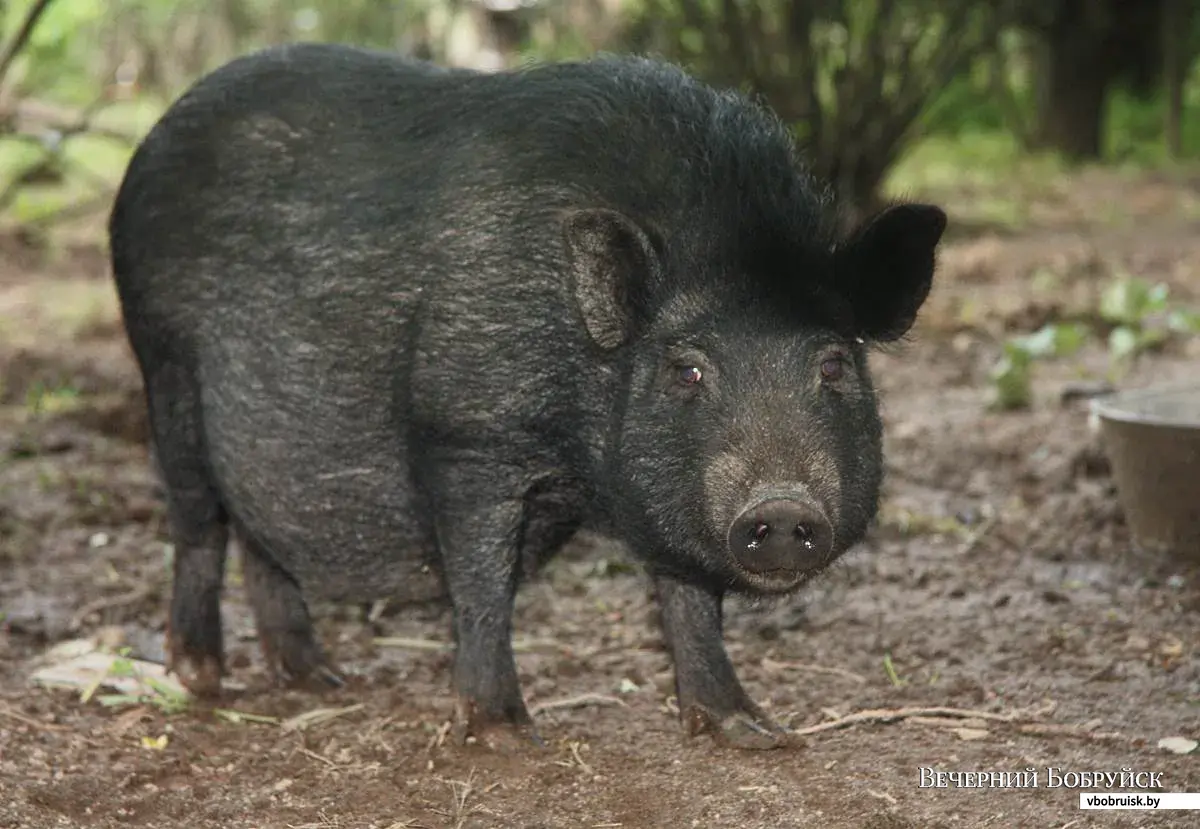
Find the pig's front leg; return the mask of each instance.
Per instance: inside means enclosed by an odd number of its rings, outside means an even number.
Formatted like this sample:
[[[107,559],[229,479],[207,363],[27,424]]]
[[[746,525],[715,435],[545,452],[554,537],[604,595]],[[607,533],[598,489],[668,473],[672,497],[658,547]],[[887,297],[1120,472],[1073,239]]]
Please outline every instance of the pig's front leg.
[[[511,641],[514,600],[517,587],[520,537],[524,505],[508,470],[478,462],[440,463],[431,480],[438,547],[453,608],[453,630],[456,647],[452,680],[457,699],[456,732],[461,742],[470,736],[491,743],[540,742],[521,692]]]
[[[665,638],[674,660],[677,695],[683,726],[690,735],[710,733],[719,741],[742,749],[773,749],[787,743],[787,732],[771,720],[748,696],[739,681],[723,643],[722,632],[722,594],[706,587],[664,576],[657,576],[655,585],[660,605]]]

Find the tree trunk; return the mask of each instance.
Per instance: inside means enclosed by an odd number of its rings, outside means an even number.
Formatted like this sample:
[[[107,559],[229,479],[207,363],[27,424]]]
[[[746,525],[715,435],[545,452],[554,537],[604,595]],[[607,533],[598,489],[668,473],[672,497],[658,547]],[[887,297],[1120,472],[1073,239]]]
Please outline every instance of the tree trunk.
[[[1163,71],[1165,106],[1164,132],[1167,152],[1171,158],[1178,158],[1182,153],[1181,123],[1183,107],[1183,93],[1187,62],[1185,39],[1187,35],[1190,16],[1185,0],[1165,0],[1162,18]]]
[[[1050,28],[1042,58],[1037,99],[1038,117],[1035,145],[1041,148],[1057,150],[1073,160],[1094,159],[1101,155],[1101,138],[1112,66],[1108,60],[1106,45],[1107,33],[1069,20]]]
[[[814,159],[814,171],[822,179],[830,182],[834,190],[843,229],[847,231],[855,227],[866,217],[880,209],[885,201],[880,190],[890,164],[881,161],[884,151],[874,156],[867,156],[851,151],[843,155],[835,151],[831,154],[818,154]]]
[[[1101,154],[1102,134],[1109,89],[1115,83],[1120,82],[1141,98],[1153,93],[1159,74],[1165,4],[1173,0],[1059,0],[1055,5],[1043,7],[1053,16],[1031,26],[1040,33],[1036,98],[1038,125],[1033,142],[1036,147],[1058,150],[1071,159],[1094,159]]]

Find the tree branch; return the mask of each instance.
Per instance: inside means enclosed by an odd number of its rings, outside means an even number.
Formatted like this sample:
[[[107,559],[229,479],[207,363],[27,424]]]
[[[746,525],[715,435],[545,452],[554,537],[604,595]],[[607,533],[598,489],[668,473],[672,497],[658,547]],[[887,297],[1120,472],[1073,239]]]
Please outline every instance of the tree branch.
[[[54,0],[35,0],[14,37],[0,54],[0,86],[2,86],[5,77],[12,63],[28,43],[40,18]]]

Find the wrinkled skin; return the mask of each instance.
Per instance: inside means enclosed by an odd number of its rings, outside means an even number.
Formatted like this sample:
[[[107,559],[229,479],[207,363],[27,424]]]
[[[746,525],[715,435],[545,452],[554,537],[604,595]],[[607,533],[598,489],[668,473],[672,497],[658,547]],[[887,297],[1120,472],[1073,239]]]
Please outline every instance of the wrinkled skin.
[[[655,580],[685,728],[746,748],[777,747],[785,737],[744,692],[722,643],[721,599],[732,591],[778,596],[795,591],[862,537],[877,507],[882,466],[880,421],[867,365],[868,347],[906,334],[929,291],[945,215],[935,206],[894,204],[842,239],[829,198],[802,171],[785,130],[773,117],[732,94],[716,93],[668,65],[618,57],[493,75],[444,70],[342,46],[282,47],[233,62],[202,80],[172,107],[134,155],[110,222],[114,272],[129,337],[141,370],[177,548],[167,644],[170,664],[197,693],[217,694],[225,665],[219,607],[227,542],[237,532],[264,657],[280,681],[342,681],[314,635],[305,599],[450,598],[457,647],[453,675],[462,737],[538,739],[517,680],[511,642],[512,600],[523,575],[584,525],[628,541]]]

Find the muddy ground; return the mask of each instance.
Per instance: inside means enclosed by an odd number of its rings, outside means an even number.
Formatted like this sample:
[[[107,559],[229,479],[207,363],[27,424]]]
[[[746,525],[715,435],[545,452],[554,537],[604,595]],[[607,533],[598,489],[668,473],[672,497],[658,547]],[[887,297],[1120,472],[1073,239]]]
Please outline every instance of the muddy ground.
[[[55,644],[88,638],[147,661],[160,661],[168,572],[163,507],[149,468],[136,376],[118,324],[103,255],[84,245],[46,259],[7,239],[0,248],[0,612],[0,827],[860,827],[874,829],[973,827],[1197,826],[1187,812],[1080,811],[1077,790],[1047,787],[1046,770],[1161,772],[1161,791],[1200,792],[1199,754],[1177,755],[1158,747],[1161,737],[1200,737],[1200,573],[1195,565],[1133,553],[1109,468],[1082,404],[1061,402],[1066,385],[1105,372],[1108,358],[1099,339],[1078,357],[1039,365],[1032,411],[988,412],[988,373],[1004,337],[1056,318],[1094,313],[1097,291],[1116,272],[1169,282],[1174,303],[1200,305],[1200,196],[1194,182],[1093,171],[1060,188],[1030,229],[973,230],[950,241],[929,311],[909,343],[873,359],[886,404],[888,475],[884,510],[868,541],[798,599],[770,607],[729,606],[729,650],[753,696],[797,730],[870,709],[955,708],[958,716],[904,715],[814,732],[781,751],[750,755],[682,737],[670,700],[672,678],[645,581],[604,539],[582,537],[520,596],[516,621],[522,681],[547,746],[514,753],[454,744],[444,729],[451,711],[447,615],[440,609],[319,608],[322,634],[353,680],[336,694],[274,690],[266,682],[235,566],[224,604],[233,677],[223,708],[270,719],[254,722],[195,705],[175,712],[160,697],[109,705],[75,691],[37,688],[29,678]],[[1180,340],[1141,360],[1119,380],[1122,387],[1200,379],[1200,347]],[[1038,789],[920,788],[920,769],[1040,772]],[[303,728],[283,728],[278,721],[319,708],[349,709]],[[962,192],[947,205],[964,216],[977,194]],[[377,636],[409,640],[380,646]]]

